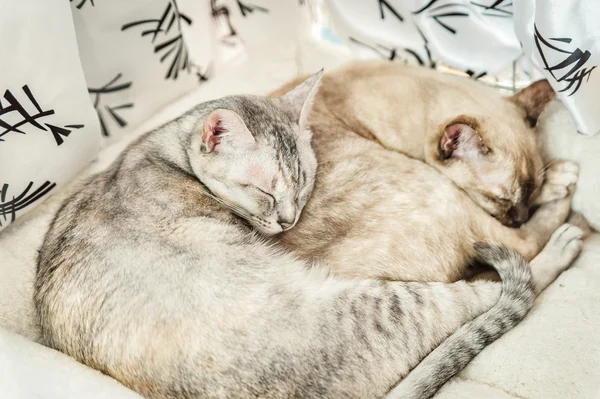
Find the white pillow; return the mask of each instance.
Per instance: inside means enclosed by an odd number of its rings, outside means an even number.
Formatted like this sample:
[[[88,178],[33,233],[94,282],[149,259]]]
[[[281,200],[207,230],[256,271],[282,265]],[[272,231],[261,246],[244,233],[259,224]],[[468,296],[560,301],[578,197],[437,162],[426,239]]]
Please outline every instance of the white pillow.
[[[91,105],[79,59],[69,3],[63,0],[25,1],[0,0],[0,47],[4,58],[0,65],[0,231],[17,217],[25,213],[67,181],[98,154],[100,143],[98,120]]]
[[[122,137],[150,118],[153,114],[178,98],[194,90],[208,79],[208,65],[212,56],[211,43],[215,41],[211,26],[211,10],[209,2],[161,0],[73,0],[69,3],[63,0],[12,1],[0,0],[0,47],[5,58],[0,65],[0,230],[41,202],[96,157],[102,144]],[[185,9],[178,7],[181,2]]]
[[[76,361],[72,358],[56,351],[32,342],[20,336],[0,328],[0,397],[8,399],[102,399],[106,398],[117,399],[143,399],[138,394],[130,390],[113,379]]]

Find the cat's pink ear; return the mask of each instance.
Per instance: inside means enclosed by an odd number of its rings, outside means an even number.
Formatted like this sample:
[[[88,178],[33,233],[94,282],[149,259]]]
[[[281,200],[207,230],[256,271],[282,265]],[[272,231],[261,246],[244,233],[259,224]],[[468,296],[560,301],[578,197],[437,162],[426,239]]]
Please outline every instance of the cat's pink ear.
[[[241,148],[246,147],[255,143],[255,139],[239,115],[234,111],[223,109],[217,109],[205,117],[201,134],[202,151],[206,153],[210,153],[214,151],[225,150],[232,148]]]
[[[292,116],[293,120],[301,126],[305,126],[306,120],[310,111],[311,111],[313,102],[319,86],[323,72],[323,68],[320,71],[310,77],[290,91],[281,97],[284,106]]]
[[[446,127],[440,140],[439,148],[442,159],[457,158],[473,158],[489,152],[488,148],[479,134],[474,128],[464,123],[452,123]]]
[[[541,80],[535,82],[508,98],[520,107],[526,111],[526,121],[531,127],[535,127],[541,114],[547,105],[553,98],[555,93],[549,82],[546,80]]]

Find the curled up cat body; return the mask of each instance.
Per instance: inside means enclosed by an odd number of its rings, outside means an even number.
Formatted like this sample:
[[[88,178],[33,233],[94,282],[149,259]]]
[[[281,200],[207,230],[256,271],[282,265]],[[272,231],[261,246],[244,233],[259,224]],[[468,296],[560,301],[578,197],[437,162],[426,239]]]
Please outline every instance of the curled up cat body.
[[[427,357],[423,367],[438,367],[434,381],[423,381],[418,367],[399,388],[408,393],[403,398],[425,398],[484,346],[520,320],[530,307],[534,296],[569,265],[581,245],[572,227],[559,230],[543,252],[532,262],[540,261],[531,273],[522,258],[507,248],[481,244],[475,251],[482,260],[497,267],[504,283],[412,283],[354,279],[332,276],[326,267],[303,260],[267,242],[264,237],[293,228],[312,190],[317,166],[305,123],[318,75],[277,100],[240,95],[206,103],[132,144],[109,169],[95,176],[63,204],[52,223],[40,250],[35,299],[43,334],[47,344],[115,378],[148,398],[380,398],[447,337],[454,337]],[[373,260],[354,259],[366,269]],[[449,358],[439,351],[445,348],[456,356]]]
[[[444,75],[430,70],[377,61],[352,63],[325,74],[308,119],[313,133],[313,145],[320,165],[314,192],[297,227],[285,233],[279,242],[304,258],[327,259],[334,273],[363,277],[387,278],[391,280],[452,282],[470,275],[469,260],[473,255],[473,242],[497,241],[511,247],[530,260],[542,249],[553,232],[567,220],[578,169],[575,164],[558,161],[544,168],[537,146],[536,133],[531,127],[553,94],[547,82],[539,82],[509,98],[503,98],[493,89],[467,79]],[[364,269],[350,260],[367,256],[376,266]],[[540,206],[528,221],[529,209]],[[298,82],[294,81],[282,88],[282,93]]]

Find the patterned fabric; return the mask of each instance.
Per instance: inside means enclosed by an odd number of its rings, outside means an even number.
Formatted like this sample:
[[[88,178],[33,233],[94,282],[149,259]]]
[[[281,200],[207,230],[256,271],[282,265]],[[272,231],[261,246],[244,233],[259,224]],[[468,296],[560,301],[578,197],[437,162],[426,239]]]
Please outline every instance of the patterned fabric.
[[[600,62],[600,25],[596,22],[600,16],[600,1],[594,0],[400,0],[326,0],[325,5],[339,38],[361,58],[381,58],[433,67],[440,63],[465,73],[475,78],[488,77],[493,81],[501,71],[518,66],[527,76],[526,82],[546,77],[575,118],[581,134],[592,135],[600,132],[600,116],[596,93],[600,92],[600,77],[593,71]],[[529,68],[532,60],[537,70]]]
[[[26,212],[70,178],[96,156],[100,146],[99,124],[89,100],[84,77],[77,54],[77,45],[69,3],[63,0],[45,0],[37,2],[1,0],[0,5],[0,48],[4,59],[0,66],[0,229],[4,228],[18,217]]]
[[[106,142],[117,139],[132,128],[138,125],[154,112],[192,89],[207,78],[207,71],[211,56],[210,47],[210,14],[198,10],[193,14],[183,10],[184,2],[171,0],[125,0],[71,0],[72,14],[77,34],[80,61],[85,75],[88,91],[99,121],[102,135]]]
[[[600,14],[600,2],[596,0],[574,0],[570,1],[552,0],[529,0],[515,2],[515,31],[521,42],[525,53],[530,56],[552,85],[573,117],[581,134],[592,135],[600,133],[600,107],[599,103],[600,83],[600,71],[594,71],[600,63],[600,25],[598,21]]]

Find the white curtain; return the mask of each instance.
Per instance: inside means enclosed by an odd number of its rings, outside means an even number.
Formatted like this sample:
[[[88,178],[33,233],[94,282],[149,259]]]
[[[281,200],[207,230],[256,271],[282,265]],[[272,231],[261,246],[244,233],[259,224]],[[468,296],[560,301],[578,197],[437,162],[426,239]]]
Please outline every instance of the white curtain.
[[[582,134],[593,135],[600,131],[600,103],[597,96],[600,91],[600,72],[593,70],[600,62],[600,1],[595,0],[328,0],[324,2],[335,30],[340,39],[361,58],[378,57],[433,67],[440,63],[476,78],[487,77],[497,81],[500,73],[514,64],[527,75],[525,80],[532,81],[543,77],[547,78],[576,121]],[[535,69],[529,68],[532,61]]]
[[[522,44],[524,51],[549,81],[577,123],[580,134],[593,135],[600,133],[600,71],[594,71],[600,63],[600,1],[594,0],[523,0],[515,2],[514,19],[516,33]]]

